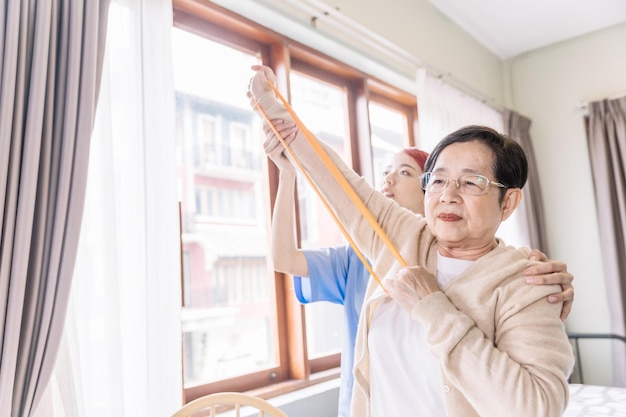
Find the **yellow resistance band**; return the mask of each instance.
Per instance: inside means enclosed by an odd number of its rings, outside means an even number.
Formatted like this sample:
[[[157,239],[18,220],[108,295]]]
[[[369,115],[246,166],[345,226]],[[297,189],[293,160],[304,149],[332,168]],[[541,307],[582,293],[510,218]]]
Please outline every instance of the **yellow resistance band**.
[[[370,224],[372,228],[402,266],[406,267],[407,263],[400,254],[381,227],[351,186],[343,176],[337,167],[312,134],[302,122],[291,107],[273,84],[267,80],[275,94],[281,101],[320,158],[324,163],[340,186]],[[274,133],[279,139],[288,153],[304,175],[320,198],[344,234],[359,257],[370,273],[380,286],[385,289],[380,280],[373,271],[352,239],[314,183],[270,120],[268,116],[253,97],[255,104]]]
[[[329,213],[334,220],[363,264],[382,289],[386,291],[381,281],[374,272],[362,253],[358,248],[348,232],[338,218],[328,203],[301,164],[280,134],[274,125],[270,121],[269,117],[255,99],[253,98],[255,104],[274,133],[279,139],[285,148],[286,151],[298,167],[320,199],[327,209]]]

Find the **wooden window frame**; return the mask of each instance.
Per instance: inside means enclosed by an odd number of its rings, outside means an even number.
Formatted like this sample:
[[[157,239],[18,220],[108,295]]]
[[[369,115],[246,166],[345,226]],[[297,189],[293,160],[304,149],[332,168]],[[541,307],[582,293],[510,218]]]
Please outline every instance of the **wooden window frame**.
[[[206,0],[173,0],[174,26],[206,38],[249,53],[260,54],[263,63],[273,68],[277,78],[277,87],[289,101],[289,74],[292,69],[334,84],[343,86],[347,93],[352,163],[354,170],[364,176],[372,176],[372,156],[368,110],[370,100],[398,110],[406,114],[409,144],[414,145],[416,141],[417,123],[417,106],[415,96],[391,86],[359,70],[323,54]],[[240,376],[184,389],[184,400],[188,402],[206,394],[223,391],[251,392],[264,398],[268,398],[332,379],[339,376],[340,353],[309,360],[307,353],[304,306],[299,303],[292,290],[291,277],[275,272],[275,300],[284,300],[276,303],[278,332],[279,366]],[[278,185],[278,168],[269,163],[266,187],[270,196],[270,208],[266,215],[270,221]]]

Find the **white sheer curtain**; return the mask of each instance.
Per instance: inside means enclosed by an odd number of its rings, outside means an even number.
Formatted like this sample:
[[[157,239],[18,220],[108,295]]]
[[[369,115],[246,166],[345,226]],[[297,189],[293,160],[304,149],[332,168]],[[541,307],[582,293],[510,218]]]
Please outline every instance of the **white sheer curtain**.
[[[47,400],[39,409],[41,417],[169,416],[182,405],[182,368],[180,310],[180,257],[178,215],[176,188],[176,152],[173,87],[171,73],[170,35],[172,24],[172,0],[113,0],[110,9],[106,54],[91,150],[85,209],[66,328],[66,335]]]
[[[504,120],[501,112],[447,83],[443,79],[433,76],[424,69],[418,69],[416,74],[419,123],[419,147],[429,153],[439,141],[448,134],[462,127],[469,125],[482,125],[490,127],[499,132],[504,133]],[[497,234],[508,244],[516,246],[530,246],[530,239],[526,222],[526,213],[524,208],[521,204],[510,218],[501,224]]]
[[[447,83],[443,79],[433,76],[424,69],[418,69],[416,77],[418,89],[417,93],[419,117],[420,147],[424,150],[430,152],[443,137],[455,130],[468,125],[484,125],[492,128],[499,132],[504,132],[504,126],[502,114],[488,105]]]

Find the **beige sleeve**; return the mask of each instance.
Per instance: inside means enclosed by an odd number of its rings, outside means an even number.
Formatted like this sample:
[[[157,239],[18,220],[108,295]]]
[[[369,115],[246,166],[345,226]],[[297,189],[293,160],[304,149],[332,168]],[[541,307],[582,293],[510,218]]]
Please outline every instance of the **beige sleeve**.
[[[559,290],[550,286],[530,286],[517,279],[508,288],[504,288],[491,309],[477,306],[471,311],[460,311],[446,294],[439,292],[425,298],[413,309],[412,316],[425,326],[428,340],[433,352],[439,359],[445,376],[455,389],[460,391],[480,416],[561,416],[568,399],[567,379],[573,367],[573,353],[559,315],[562,304],[549,304],[546,299],[547,295]],[[489,336],[482,329],[489,329],[493,334]]]
[[[364,255],[378,268],[376,274],[384,275],[394,261],[391,254],[365,217],[359,214],[358,209],[324,163],[309,140],[300,129],[296,137],[290,145],[290,149],[296,157],[307,174],[321,193]],[[322,142],[314,138],[338,169],[340,176],[344,178],[372,215],[374,220],[380,225],[397,249],[401,251],[413,264],[415,263],[417,234],[425,229],[425,223],[422,217],[402,208],[373,188],[350,168],[334,150]],[[281,103],[277,101],[272,91],[258,97],[258,102],[270,119],[279,118],[292,121],[293,119]],[[271,136],[264,145],[266,152],[283,152],[284,148],[277,137]]]

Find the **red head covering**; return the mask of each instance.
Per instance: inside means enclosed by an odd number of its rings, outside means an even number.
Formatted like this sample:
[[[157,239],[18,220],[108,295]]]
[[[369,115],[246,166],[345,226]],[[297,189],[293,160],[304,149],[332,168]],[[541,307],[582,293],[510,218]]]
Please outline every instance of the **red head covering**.
[[[404,153],[412,157],[417,163],[418,164],[422,171],[424,171],[424,169],[425,163],[429,155],[429,154],[415,147],[407,147],[402,150]]]

